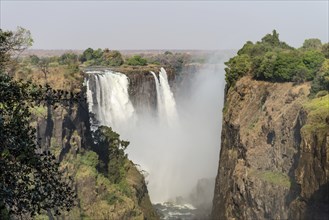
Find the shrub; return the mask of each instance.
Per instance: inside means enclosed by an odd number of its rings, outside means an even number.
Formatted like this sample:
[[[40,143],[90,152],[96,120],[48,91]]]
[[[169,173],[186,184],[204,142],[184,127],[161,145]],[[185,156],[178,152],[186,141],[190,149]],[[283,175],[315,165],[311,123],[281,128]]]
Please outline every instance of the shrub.
[[[251,68],[251,64],[252,64],[249,56],[245,54],[244,54],[240,56],[236,56],[232,58],[227,62],[225,63],[227,66],[227,68],[225,68],[226,74],[226,82],[227,82],[229,86],[235,83],[236,80],[242,76],[250,72]]]
[[[238,52],[237,55],[226,62],[227,68],[225,68],[226,74],[226,81],[229,86],[233,85],[239,78],[247,74],[251,73],[255,79],[277,82],[287,82],[287,81],[299,83],[312,80],[315,80],[312,87],[313,91],[313,94],[328,87],[327,83],[328,73],[323,70],[322,66],[328,54],[328,44],[322,45],[320,40],[316,39],[310,39],[305,41],[303,47],[299,50],[294,49],[285,43],[279,40],[279,34],[274,30],[272,34],[268,34],[255,44],[248,40]]]
[[[301,49],[306,50],[321,50],[322,46],[321,40],[320,39],[316,39],[315,38],[311,39],[307,39],[305,40]]]
[[[143,66],[147,65],[147,60],[138,55],[136,55],[126,60],[126,64],[128,65],[135,66]]]
[[[113,51],[111,51],[107,49],[105,49],[103,53],[103,60],[102,64],[108,66],[119,66],[123,64],[124,62],[122,56],[120,52],[115,50]]]

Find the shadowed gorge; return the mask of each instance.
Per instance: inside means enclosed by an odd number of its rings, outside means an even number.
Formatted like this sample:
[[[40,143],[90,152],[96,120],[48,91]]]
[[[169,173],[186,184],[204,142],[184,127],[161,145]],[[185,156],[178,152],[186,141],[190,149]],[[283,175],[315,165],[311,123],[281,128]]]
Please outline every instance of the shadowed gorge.
[[[0,1],[0,220],[231,220],[329,220],[329,84],[328,1],[307,2],[279,1],[186,1]]]

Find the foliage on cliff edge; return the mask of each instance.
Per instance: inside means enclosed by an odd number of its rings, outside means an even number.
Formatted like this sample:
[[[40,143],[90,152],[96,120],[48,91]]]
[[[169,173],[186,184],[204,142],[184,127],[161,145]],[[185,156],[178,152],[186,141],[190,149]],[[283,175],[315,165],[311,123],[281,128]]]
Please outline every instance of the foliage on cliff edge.
[[[329,90],[329,68],[328,43],[322,45],[321,41],[317,39],[307,39],[301,48],[295,49],[279,39],[279,35],[274,29],[272,34],[268,34],[255,44],[249,41],[238,51],[237,55],[226,62],[226,81],[229,86],[234,85],[239,78],[245,75],[252,75],[253,79],[277,82],[294,82],[299,83],[313,80],[312,87],[312,95],[322,90]]]

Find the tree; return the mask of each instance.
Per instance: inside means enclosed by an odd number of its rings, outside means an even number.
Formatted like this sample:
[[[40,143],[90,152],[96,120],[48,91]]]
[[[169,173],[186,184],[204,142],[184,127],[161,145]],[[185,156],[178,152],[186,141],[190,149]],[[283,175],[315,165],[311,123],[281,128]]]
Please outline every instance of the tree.
[[[68,52],[70,53],[65,53],[60,56],[59,59],[59,64],[63,65],[63,64],[67,65],[71,65],[77,63],[78,61],[78,55],[74,53]]]
[[[317,94],[320,91],[324,90],[329,91],[329,59],[326,59],[323,63],[319,71],[316,76],[312,82],[311,88],[310,92],[311,91],[310,95],[313,96]]]
[[[126,64],[133,66],[143,66],[147,65],[147,60],[138,55],[134,55],[136,56],[133,56],[130,58],[126,60]]]
[[[10,58],[12,57],[16,57],[16,58],[26,49],[32,45],[33,41],[30,31],[27,30],[21,27],[17,27],[17,29],[15,32],[9,31],[3,31],[1,28],[0,30],[0,69],[4,69],[6,67],[12,67],[14,66],[13,62],[16,61]],[[12,64],[8,66],[8,62],[12,62]],[[11,72],[13,71],[7,70],[7,72]]]
[[[37,66],[40,60],[40,58],[36,55],[31,55],[30,58],[31,64],[35,65],[36,66]]]
[[[38,63],[38,65],[37,63],[39,69],[43,72],[45,79],[46,84],[47,82],[47,76],[49,73],[49,64],[50,62],[48,58],[41,58]]]
[[[319,70],[322,65],[322,64],[325,59],[324,55],[319,51],[312,50],[308,50],[303,53],[303,58],[302,56],[303,62],[307,68],[311,71],[313,75]]]
[[[327,44],[323,44],[321,50],[325,57],[325,58],[329,59],[329,43],[325,43]]]
[[[322,47],[322,44],[320,39],[312,38],[314,39],[306,39],[303,44],[302,49],[307,50],[318,50],[320,51]]]
[[[261,42],[270,44],[272,46],[279,46],[280,42],[279,37],[279,35],[276,30],[273,30],[272,32],[272,36],[271,34],[268,34],[262,38]]]
[[[27,39],[20,39],[17,34],[9,31],[3,32],[1,30],[0,35],[1,40],[0,67],[0,88],[0,166],[1,170],[0,175],[0,218],[5,219],[10,217],[10,215],[23,216],[27,214],[32,216],[44,210],[49,213],[60,214],[60,210],[69,210],[74,205],[75,197],[74,191],[69,181],[64,177],[54,156],[48,151],[43,149],[36,139],[36,129],[31,126],[30,121],[30,108],[36,105],[44,104],[50,105],[77,100],[71,96],[64,95],[63,91],[54,91],[48,85],[44,88],[41,86],[37,86],[29,82],[16,81],[4,72],[8,64],[7,59],[9,55],[24,48],[25,42],[32,42]],[[22,36],[22,29],[19,35]]]
[[[86,49],[80,57],[80,60],[82,63],[89,60],[93,59],[93,55],[94,51],[92,48],[87,48],[89,49]]]
[[[115,50],[111,51],[107,49],[106,48],[103,52],[103,65],[110,66],[119,66],[123,64],[124,62],[122,56],[120,52]]]
[[[228,67],[226,68],[225,69],[226,73],[225,75],[227,84],[229,86],[233,85],[236,81],[237,80],[241,77],[248,74],[251,70],[251,64],[252,66],[251,60],[249,56],[245,54],[244,54],[240,56],[236,56],[232,58],[227,62],[224,64]]]
[[[124,176],[124,172],[122,171],[125,161],[127,157],[124,151],[130,143],[128,141],[124,141],[120,139],[120,135],[115,132],[110,128],[105,126],[101,126],[94,132],[94,138],[97,143],[97,149],[94,150],[100,155],[100,158],[107,167],[103,168],[106,176],[114,183],[118,183],[122,180]]]

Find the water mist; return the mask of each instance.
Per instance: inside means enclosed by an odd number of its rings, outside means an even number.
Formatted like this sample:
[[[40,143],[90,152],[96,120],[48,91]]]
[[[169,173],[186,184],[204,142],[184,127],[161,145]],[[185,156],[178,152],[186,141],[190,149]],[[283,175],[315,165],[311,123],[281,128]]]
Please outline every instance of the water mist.
[[[89,110],[93,112],[100,124],[110,126],[121,134],[122,139],[130,141],[127,151],[128,157],[149,174],[147,178],[149,192],[153,203],[164,202],[179,196],[185,196],[189,194],[199,179],[206,177],[215,178],[217,170],[220,142],[221,112],[223,103],[224,81],[224,65],[208,65],[196,72],[180,75],[180,82],[175,83],[175,97],[169,85],[165,70],[161,69],[158,75],[150,72],[153,76],[156,84],[158,114],[155,116],[147,113],[138,115],[129,101],[127,79],[125,75],[108,71],[104,73],[92,72],[87,83]]]

